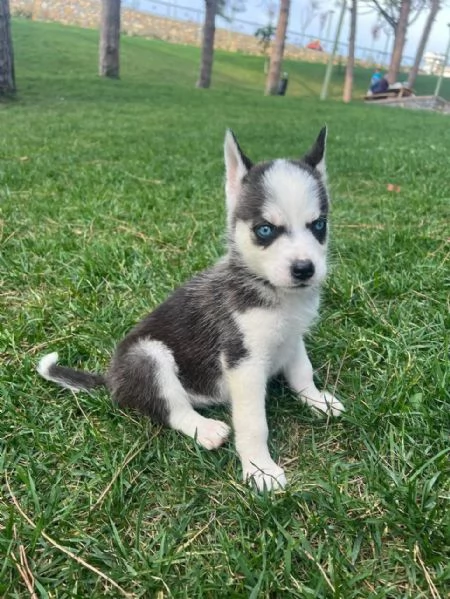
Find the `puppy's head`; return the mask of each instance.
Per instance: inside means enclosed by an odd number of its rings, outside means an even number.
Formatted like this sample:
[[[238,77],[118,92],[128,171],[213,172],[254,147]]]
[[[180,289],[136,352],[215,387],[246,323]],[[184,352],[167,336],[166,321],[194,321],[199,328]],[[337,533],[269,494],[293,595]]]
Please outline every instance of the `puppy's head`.
[[[232,249],[255,275],[268,281],[273,287],[292,290],[319,286],[326,276],[327,221],[329,201],[326,188],[325,149],[327,131],[324,127],[309,152],[300,160],[275,160],[254,165],[242,151],[233,133],[228,130],[225,139],[226,191],[229,237]]]

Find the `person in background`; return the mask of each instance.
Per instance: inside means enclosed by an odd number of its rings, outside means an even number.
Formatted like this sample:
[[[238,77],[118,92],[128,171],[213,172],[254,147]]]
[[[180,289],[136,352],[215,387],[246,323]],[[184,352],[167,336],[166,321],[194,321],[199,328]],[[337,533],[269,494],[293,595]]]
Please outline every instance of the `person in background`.
[[[387,78],[387,74],[386,74],[382,77],[381,77],[372,84],[370,88],[370,91],[372,94],[381,93],[387,92],[390,86],[389,82]]]
[[[369,89],[371,89],[375,84],[379,82],[382,78],[381,70],[378,68],[377,67],[371,77]]]

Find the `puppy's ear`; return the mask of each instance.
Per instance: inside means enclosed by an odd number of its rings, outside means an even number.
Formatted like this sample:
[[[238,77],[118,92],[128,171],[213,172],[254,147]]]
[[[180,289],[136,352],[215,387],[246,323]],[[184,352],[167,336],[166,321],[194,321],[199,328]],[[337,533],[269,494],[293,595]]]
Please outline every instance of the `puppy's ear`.
[[[323,177],[327,176],[326,175],[325,160],[325,156],[327,133],[327,128],[325,125],[321,130],[314,144],[311,148],[303,158],[303,161],[312,167],[318,170]]]
[[[242,180],[245,175],[252,166],[250,159],[243,153],[233,132],[228,128],[225,136],[224,151],[226,174],[226,184],[225,186],[227,202],[227,208],[229,215],[234,211],[240,191]]]

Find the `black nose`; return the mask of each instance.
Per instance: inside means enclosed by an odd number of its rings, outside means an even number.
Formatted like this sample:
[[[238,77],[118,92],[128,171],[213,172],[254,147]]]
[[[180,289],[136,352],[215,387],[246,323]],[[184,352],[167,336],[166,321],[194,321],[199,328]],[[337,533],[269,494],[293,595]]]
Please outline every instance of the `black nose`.
[[[293,263],[291,267],[291,273],[293,278],[298,281],[305,281],[311,278],[314,274],[315,270],[314,265],[311,260],[300,260]]]

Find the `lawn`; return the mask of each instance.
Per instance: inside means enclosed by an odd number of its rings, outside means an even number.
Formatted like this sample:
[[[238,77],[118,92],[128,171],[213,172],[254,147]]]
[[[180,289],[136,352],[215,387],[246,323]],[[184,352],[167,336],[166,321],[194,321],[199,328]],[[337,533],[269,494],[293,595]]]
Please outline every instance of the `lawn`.
[[[0,597],[32,597],[26,578],[38,597],[258,598],[435,599],[447,597],[449,581],[449,347],[448,258],[450,117],[338,102],[343,74],[335,72],[331,101],[318,103],[321,67],[290,62],[291,92],[285,99],[263,97],[262,58],[218,53],[212,90],[195,90],[199,50],[135,38],[123,38],[121,81],[102,81],[96,77],[97,37],[95,32],[24,21],[13,22],[19,99],[0,109],[0,353]],[[336,391],[348,409],[343,419],[319,421],[280,385],[269,388],[270,449],[286,470],[290,484],[284,493],[258,495],[241,483],[238,461],[232,443],[213,453],[199,448],[193,441],[113,406],[106,393],[74,395],[38,378],[34,366],[43,353],[58,350],[62,361],[93,370],[105,370],[116,340],[181,282],[213,262],[223,252],[223,134],[230,125],[252,159],[301,155],[308,147],[325,121],[329,124],[328,169],[333,202],[330,276],[323,294],[322,317],[307,342],[320,385]],[[358,94],[364,91],[370,72],[357,73]],[[432,80],[424,78],[419,85],[433,89]],[[226,410],[208,412],[229,420]],[[388,192],[389,183],[401,191]]]

